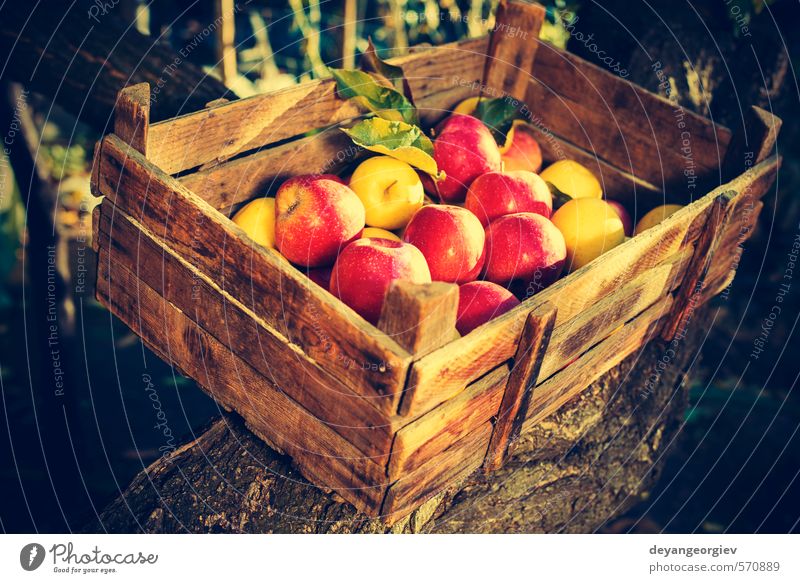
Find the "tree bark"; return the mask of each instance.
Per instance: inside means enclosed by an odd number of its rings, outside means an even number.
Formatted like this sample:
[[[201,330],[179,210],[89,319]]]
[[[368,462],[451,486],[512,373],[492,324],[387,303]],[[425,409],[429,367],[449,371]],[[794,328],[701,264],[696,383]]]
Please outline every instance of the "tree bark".
[[[122,87],[142,82],[149,82],[153,93],[151,119],[156,121],[203,108],[210,101],[223,97],[230,99],[237,97],[218,80],[209,76],[199,67],[190,61],[194,45],[173,48],[156,38],[139,33],[132,22],[125,22],[116,6],[101,10],[99,4],[82,0],[68,7],[66,3],[46,1],[37,3],[7,3],[0,11],[0,54],[6,55],[1,70],[5,79],[17,81],[29,89],[44,95],[97,130],[104,131],[109,128],[117,93]],[[213,42],[212,35],[196,37],[196,43]]]
[[[696,354],[701,342],[707,310],[701,310],[675,359],[663,370],[654,390],[642,391],[666,350],[662,342],[654,342],[605,375],[522,438],[506,466],[487,476],[477,474],[435,497],[390,529],[360,514],[334,494],[317,489],[304,480],[286,457],[279,455],[251,434],[237,416],[226,416],[213,422],[199,438],[141,472],[122,496],[109,505],[87,531],[171,533],[184,532],[310,533],[359,532],[592,532],[642,498],[660,474],[665,455],[679,429],[687,401],[687,368],[697,365]]]

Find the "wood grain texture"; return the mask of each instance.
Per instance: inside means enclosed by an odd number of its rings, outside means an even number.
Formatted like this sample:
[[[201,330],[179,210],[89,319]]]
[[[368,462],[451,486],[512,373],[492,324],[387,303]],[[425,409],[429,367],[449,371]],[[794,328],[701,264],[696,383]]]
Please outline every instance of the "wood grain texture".
[[[150,104],[151,96],[149,83],[141,83],[124,88],[119,92],[114,112],[114,133],[147,158],[150,121]]]
[[[361,511],[375,517],[383,499],[385,475],[384,467],[375,463],[279,389],[273,386],[229,349],[217,341],[128,270],[118,266],[111,268],[110,255],[101,250],[98,266],[97,298],[114,313],[167,362],[172,363],[185,374],[192,377],[218,402],[228,409],[241,410],[249,428],[273,447],[290,455],[305,477],[320,488],[335,491]]]
[[[395,438],[388,470],[390,480],[395,480],[415,470],[461,439],[497,414],[509,373],[509,367],[504,364],[468,386],[465,390],[399,430]]]
[[[448,486],[465,479],[481,466],[492,431],[492,423],[486,422],[443,452],[420,467],[415,471],[403,477],[390,485],[381,511],[382,518],[389,526],[406,515]]]
[[[485,66],[486,94],[489,98],[509,96],[521,101],[525,100],[527,87],[539,45],[539,35],[545,16],[545,8],[538,4],[504,0],[500,0],[495,15],[495,23],[490,35]]]
[[[573,318],[639,275],[667,260],[696,241],[705,223],[711,203],[716,196],[724,192],[753,193],[764,192],[773,182],[779,163],[778,157],[771,157],[735,179],[675,213],[661,223],[604,254],[601,260],[592,262],[525,301],[521,305],[461,338],[419,360],[412,365],[400,413],[404,415],[414,415],[425,411],[455,395],[469,383],[513,356],[528,312],[536,306],[549,300],[558,310],[556,326]]]
[[[530,126],[534,131],[542,152],[543,159],[547,164],[560,160],[574,160],[587,168],[597,177],[606,196],[611,199],[625,203],[632,208],[649,208],[663,203],[665,196],[661,188],[616,167],[601,159],[596,152],[586,151],[555,135],[538,121]]]
[[[501,468],[509,453],[509,446],[519,435],[523,421],[526,417],[534,389],[539,379],[540,369],[545,356],[556,319],[556,310],[551,304],[546,303],[528,314],[514,359],[514,363],[508,378],[502,401],[493,424],[493,430],[483,466],[485,471],[490,472]]]
[[[729,130],[687,110],[679,109],[671,102],[576,56],[543,42],[537,56],[526,102],[542,119],[543,125],[572,143],[590,152],[594,152],[613,165],[664,190],[664,185],[687,184],[684,174],[688,164],[681,151],[688,136],[693,171],[700,176],[714,175],[719,179],[719,167],[731,138]]]
[[[144,227],[119,209],[111,207],[110,201],[104,201],[98,227],[101,246],[109,257],[112,274],[116,267],[123,267],[181,311],[201,329],[259,373],[265,381],[277,387],[378,464],[386,465],[396,429],[392,416],[375,408],[371,400],[361,397],[287,341],[281,334],[202,273],[176,255]]]
[[[362,113],[355,104],[338,98],[333,79],[304,83],[285,89],[236,101],[155,124],[151,128],[151,158],[165,173],[172,174],[206,164],[222,162],[240,154],[358,117]],[[425,52],[415,52],[389,61],[403,67],[416,103],[424,119],[429,123],[443,115],[439,101],[427,98],[459,86],[464,87],[480,79],[487,43],[487,39],[474,39],[440,46]]]
[[[725,179],[730,180],[749,169],[752,165],[760,163],[773,153],[782,124],[782,120],[771,113],[756,106],[752,106],[744,112],[742,119],[742,126],[734,133],[723,163],[722,170]]]
[[[421,357],[459,337],[455,327],[459,300],[459,289],[457,285],[441,282],[435,282],[428,284],[416,284],[404,281],[394,281],[390,286],[383,304],[378,327],[405,349],[416,359]]]
[[[411,356],[396,343],[328,293],[316,286],[310,286],[306,277],[278,254],[255,243],[240,228],[128,147],[112,134],[104,139],[101,160],[100,189],[113,203],[139,222],[185,260],[250,309],[297,347],[360,395],[374,400],[375,406],[389,414],[395,413]]]
[[[693,254],[672,307],[672,312],[666,320],[661,334],[665,340],[670,341],[674,338],[676,332],[682,325],[689,312],[694,310],[694,305],[703,289],[705,279],[711,266],[729,219],[729,208],[734,197],[738,194],[734,190],[718,194],[713,201],[702,232],[695,244]]]
[[[668,315],[672,304],[672,296],[668,295],[646,310],[633,320],[583,355],[580,359],[536,387],[527,418],[523,423],[522,434],[527,433],[539,422],[557,410],[564,404],[591,385],[591,383],[657,336],[657,331],[660,320]]]

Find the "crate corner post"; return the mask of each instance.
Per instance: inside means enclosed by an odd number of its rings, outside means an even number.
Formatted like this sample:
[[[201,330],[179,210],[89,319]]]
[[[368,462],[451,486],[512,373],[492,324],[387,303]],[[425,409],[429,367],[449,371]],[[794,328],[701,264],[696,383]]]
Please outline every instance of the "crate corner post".
[[[147,158],[150,120],[151,98],[150,87],[148,83],[140,83],[123,88],[118,92],[117,101],[114,112],[114,133],[133,148]]]

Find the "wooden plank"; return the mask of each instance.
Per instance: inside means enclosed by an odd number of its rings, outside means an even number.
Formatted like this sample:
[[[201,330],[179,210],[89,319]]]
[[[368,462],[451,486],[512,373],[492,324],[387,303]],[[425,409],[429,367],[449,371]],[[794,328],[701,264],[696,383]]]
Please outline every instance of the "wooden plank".
[[[147,157],[148,153],[148,144],[151,91],[148,83],[141,83],[122,89],[118,94],[114,112],[114,133],[140,153]]]
[[[491,422],[486,422],[478,428],[443,452],[423,465],[415,471],[390,485],[381,512],[384,521],[390,524],[406,515],[430,498],[449,486],[453,486],[465,479],[481,466],[492,430]]]
[[[286,395],[264,380],[262,376],[194,323],[184,314],[131,274],[123,280],[115,279],[126,270],[116,267],[111,272],[108,252],[102,251],[98,267],[97,298],[169,362],[173,363],[193,378],[215,399],[227,407],[242,412],[250,428],[290,456],[306,478],[319,487],[334,490],[358,509],[374,516],[382,501],[385,477],[384,467],[363,456],[356,448]]]
[[[457,285],[440,282],[435,282],[428,284],[415,284],[410,282],[396,281],[391,284],[383,305],[378,327],[416,358],[423,356],[451,341],[459,337],[455,327],[459,300],[459,289]]]
[[[499,97],[510,96],[521,101],[525,99],[528,82],[530,78],[539,44],[538,40],[541,27],[545,17],[545,8],[540,5],[504,0],[500,0],[495,16],[495,24],[490,35],[484,74],[486,81],[485,93],[490,97]]]
[[[405,350],[334,297],[317,286],[310,286],[306,277],[274,251],[257,245],[238,227],[172,178],[166,175],[112,134],[104,139],[100,176],[100,191],[116,205],[142,224],[174,251],[255,313],[321,366],[325,367],[359,395],[373,399],[376,407],[391,415],[396,409],[411,358]]]
[[[528,312],[545,301],[551,302],[558,310],[556,327],[576,316],[642,273],[660,264],[694,242],[702,229],[711,203],[716,195],[731,190],[754,195],[767,189],[774,179],[780,159],[773,157],[753,167],[753,169],[682,209],[659,224],[606,253],[603,257],[572,273],[513,309],[467,335],[415,362],[412,366],[400,410],[401,415],[415,415],[428,410],[456,394],[472,381],[513,356]]]
[[[687,316],[693,309],[695,301],[695,296],[701,292],[705,279],[714,259],[716,251],[726,228],[732,199],[738,194],[734,191],[729,191],[717,195],[712,202],[710,210],[702,232],[695,245],[693,254],[672,307],[672,312],[666,320],[661,334],[665,340],[671,341]]]
[[[692,255],[692,248],[683,249],[663,263],[642,273],[613,293],[605,297],[570,320],[558,326],[554,331],[539,374],[540,379],[547,379],[630,320],[680,286]]]
[[[510,368],[504,364],[468,386],[465,390],[399,430],[396,435],[388,468],[389,480],[393,481],[417,469],[477,428],[490,420],[499,409]]]
[[[527,101],[530,108],[542,117],[543,125],[583,149],[597,153],[616,167],[628,171],[644,181],[660,186],[677,182],[688,185],[683,172],[691,167],[698,176],[710,175],[719,176],[719,168],[731,137],[729,130],[685,109],[677,109],[673,103],[589,62],[546,43],[541,43],[535,63]],[[690,142],[690,160],[681,151],[687,138]]]
[[[336,172],[355,159],[361,151],[339,128],[339,124],[325,128],[318,133],[275,146],[261,149],[253,153],[188,174],[179,178],[184,185],[217,209],[230,210],[234,205],[275,190],[287,177],[303,174]],[[450,80],[452,87],[423,99],[419,111],[424,121],[431,124],[445,115],[448,110],[462,100],[477,93],[480,83],[470,76],[464,77],[457,76]],[[473,66],[472,70],[468,69],[462,72],[463,76],[471,74],[479,78],[479,69]],[[434,79],[438,84],[428,89],[435,89],[445,81],[440,79]],[[427,81],[419,79],[420,84]]]
[[[259,317],[202,273],[176,255],[143,226],[105,200],[99,223],[100,244],[111,260],[110,270],[119,282],[127,283],[127,272],[117,273],[116,268],[121,267],[129,271],[191,319],[204,331],[259,373],[266,379],[355,446],[366,456],[383,465],[387,463],[396,427],[391,416],[375,408],[370,400],[359,396],[295,347]]]
[[[752,106],[742,115],[742,126],[734,133],[723,163],[723,176],[729,180],[747,170],[753,165],[761,162],[772,154],[782,125],[782,119],[756,106]]]
[[[214,162],[222,162],[242,153],[255,150],[305,133],[352,119],[362,114],[355,104],[337,98],[335,91],[335,81],[329,79],[305,83],[285,89],[232,102],[224,106],[203,110],[152,125],[150,143],[152,161],[169,175]],[[487,42],[485,38],[453,43],[389,60],[403,68],[418,107],[424,112],[433,113],[438,107],[425,98],[441,91],[451,89],[458,83],[457,79],[480,79]],[[441,106],[437,114],[441,117]]]
[[[504,463],[509,452],[510,443],[517,438],[523,421],[526,417],[534,388],[538,382],[540,370],[552,334],[556,316],[556,310],[551,304],[546,303],[529,313],[520,340],[514,361],[497,415],[489,445],[484,462],[484,470],[488,472],[499,469]]]
[[[557,410],[564,404],[587,388],[591,383],[633,353],[647,342],[655,337],[660,319],[668,314],[672,303],[672,296],[668,295],[636,318],[586,353],[568,367],[536,387],[528,416],[523,425],[522,432],[527,432],[536,424]]]
[[[546,127],[538,123],[531,126],[535,132],[542,151],[543,160],[548,163],[566,159],[577,161],[591,171],[600,181],[603,191],[608,198],[622,202],[638,210],[648,209],[664,203],[665,197],[660,188],[612,165],[599,158],[596,152],[588,152],[555,135]]]

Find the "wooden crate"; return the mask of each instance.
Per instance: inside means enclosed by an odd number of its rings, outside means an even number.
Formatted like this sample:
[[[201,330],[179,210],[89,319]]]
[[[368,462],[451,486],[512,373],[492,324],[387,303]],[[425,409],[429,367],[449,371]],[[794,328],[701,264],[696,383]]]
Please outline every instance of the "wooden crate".
[[[506,94],[529,105],[546,161],[569,156],[596,171],[609,195],[645,210],[668,201],[687,204],[682,210],[523,302],[518,307],[461,338],[454,329],[458,290],[452,284],[392,285],[379,324],[374,327],[275,253],[254,243],[228,216],[237,206],[296,174],[331,171],[353,151],[338,127],[361,116],[355,105],[337,98],[333,80],[317,81],[235,102],[210,104],[207,109],[158,123],[149,123],[149,87],[136,85],[121,92],[113,131],[96,148],[93,190],[106,198],[94,214],[95,241],[99,254],[97,293],[100,301],[133,329],[153,351],[194,379],[225,408],[239,413],[253,432],[290,457],[308,480],[340,495],[368,515],[395,521],[441,490],[482,467],[489,471],[503,464],[516,438],[654,337],[666,338],[675,351],[696,307],[730,284],[741,248],[761,209],[760,199],[774,180],[780,161],[771,154],[781,121],[757,108],[750,109],[746,132],[732,136],[729,130],[537,39],[544,12],[540,6],[502,2],[493,36],[410,53],[393,61],[404,69],[426,126],[434,125],[455,104],[482,89],[491,95]],[[692,157],[682,152],[688,135]]]

